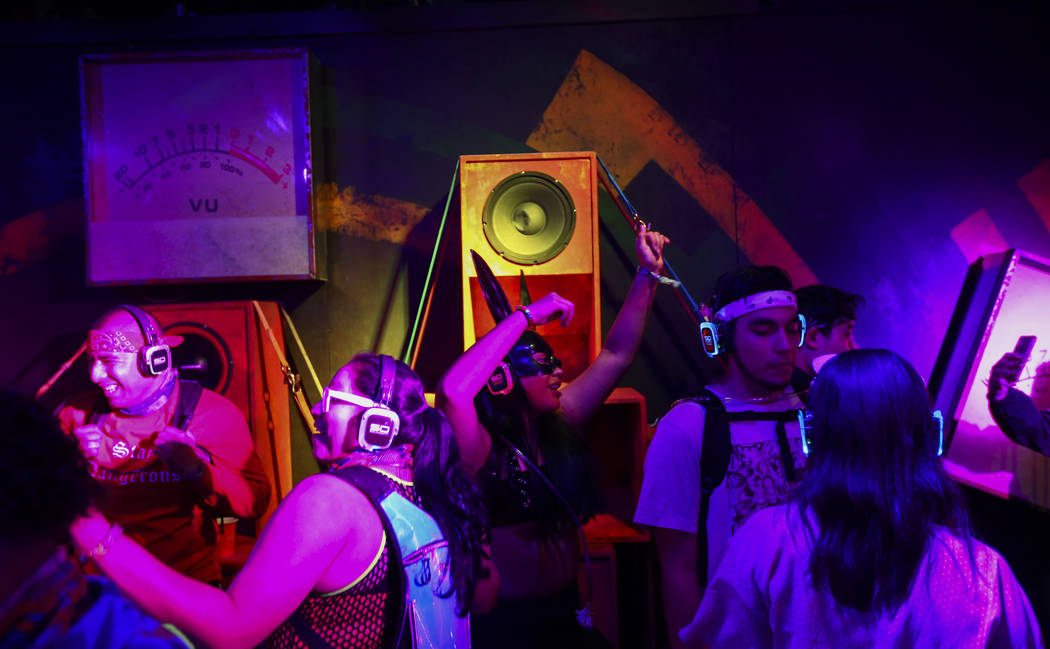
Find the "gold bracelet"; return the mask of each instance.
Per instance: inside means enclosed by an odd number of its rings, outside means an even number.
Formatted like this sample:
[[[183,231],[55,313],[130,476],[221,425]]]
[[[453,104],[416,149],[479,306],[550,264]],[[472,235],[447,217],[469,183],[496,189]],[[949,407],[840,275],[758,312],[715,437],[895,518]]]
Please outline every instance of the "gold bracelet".
[[[110,550],[117,537],[121,535],[123,531],[122,527],[118,523],[113,523],[104,536],[92,550],[87,553],[87,557],[91,559],[97,559],[106,555]]]

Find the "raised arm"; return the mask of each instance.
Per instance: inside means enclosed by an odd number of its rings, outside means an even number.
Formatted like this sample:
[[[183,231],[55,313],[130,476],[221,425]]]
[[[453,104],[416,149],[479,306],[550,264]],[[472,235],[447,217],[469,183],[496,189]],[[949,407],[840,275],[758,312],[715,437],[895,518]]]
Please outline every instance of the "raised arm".
[[[571,426],[582,427],[594,414],[633,362],[642,339],[658,283],[652,274],[659,274],[663,269],[663,247],[668,241],[667,237],[640,225],[635,243],[640,270],[634,279],[623,304],[595,361],[577,378],[562,388],[562,413]]]
[[[77,520],[70,530],[78,546],[93,555],[97,564],[133,601],[158,620],[171,623],[207,646],[233,649],[254,647],[275,630],[299,605],[323,577],[343,549],[380,543],[382,527],[377,514],[362,493],[337,479],[324,475],[307,478],[288,495],[268,524],[241,572],[227,593],[184,576],[167,567],[126,535],[109,533],[110,524],[98,513]],[[364,538],[373,530],[376,539]]]
[[[438,385],[436,397],[438,407],[444,411],[452,426],[465,468],[472,476],[484,464],[491,447],[491,438],[478,419],[474,404],[475,397],[527,327],[531,324],[540,325],[558,318],[564,327],[570,323],[574,310],[574,304],[552,292],[528,307],[528,316],[522,311],[516,311],[506,318],[462,354],[443,375]]]

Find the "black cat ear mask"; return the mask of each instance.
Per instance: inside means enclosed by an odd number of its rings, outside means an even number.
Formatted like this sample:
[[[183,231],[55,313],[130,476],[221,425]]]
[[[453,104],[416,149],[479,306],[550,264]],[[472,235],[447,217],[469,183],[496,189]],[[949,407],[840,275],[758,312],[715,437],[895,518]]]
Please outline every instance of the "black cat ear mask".
[[[537,333],[527,329],[509,352],[507,359],[518,377],[533,376],[550,374],[561,365],[548,343]],[[471,250],[471,256],[482,292],[491,315],[497,324],[509,316],[514,312],[505,294],[485,260],[476,251]],[[545,354],[543,359],[537,360],[538,353]],[[523,295],[527,295],[523,280]]]

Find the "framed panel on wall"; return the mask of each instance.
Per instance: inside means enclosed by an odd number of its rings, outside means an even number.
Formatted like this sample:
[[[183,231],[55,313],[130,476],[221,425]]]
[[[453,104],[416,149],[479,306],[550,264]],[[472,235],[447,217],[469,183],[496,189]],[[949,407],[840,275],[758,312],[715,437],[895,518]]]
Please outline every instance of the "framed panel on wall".
[[[88,55],[81,58],[82,124],[87,225],[87,281],[93,285],[292,279],[323,279],[324,242],[314,223],[311,192],[310,67],[306,49],[251,50],[247,51]]]
[[[981,258],[971,266],[931,377],[930,385],[936,406],[946,414],[946,435],[951,435],[944,461],[945,469],[957,481],[1005,498],[1019,499],[1050,510],[1050,459],[1011,441],[997,426],[990,413],[987,396],[989,375],[992,367],[1004,354],[1013,350],[1020,336],[1036,335],[1035,346],[1014,387],[1030,396],[1040,409],[1050,409],[1050,292],[1050,261],[1017,249]]]

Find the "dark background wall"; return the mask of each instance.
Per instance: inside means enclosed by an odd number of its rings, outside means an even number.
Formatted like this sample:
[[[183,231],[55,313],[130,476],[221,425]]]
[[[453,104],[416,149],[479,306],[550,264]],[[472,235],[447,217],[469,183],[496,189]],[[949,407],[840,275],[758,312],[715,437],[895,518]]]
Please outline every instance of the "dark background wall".
[[[1050,92],[1047,85],[1049,11],[1039,2],[838,8],[728,2],[637,7],[588,4],[486,3],[405,8],[198,16],[73,15],[53,20],[11,20],[0,25],[6,76],[0,115],[5,134],[0,166],[1,382],[33,391],[75,350],[92,320],[115,301],[186,301],[255,298],[280,300],[292,314],[323,380],[358,349],[402,353],[458,155],[539,150],[596,150],[609,164],[637,208],[674,242],[666,254],[697,299],[706,297],[718,273],[752,262],[785,265],[800,284],[818,281],[863,294],[869,301],[857,328],[861,344],[897,349],[928,377],[969,264],[980,255],[1016,246],[1050,258]],[[78,56],[89,53],[308,47],[316,63],[314,140],[319,223],[328,244],[327,282],[86,288]],[[623,383],[646,393],[654,417],[712,373],[678,304],[664,291],[638,362]],[[456,254],[450,254],[442,268],[419,368],[430,385],[459,349],[461,325]],[[630,231],[607,198],[601,200],[603,320],[609,327],[634,268]],[[1020,552],[1029,591],[1046,589],[1045,560]],[[1044,515],[1023,506],[1012,517],[1046,526]]]

